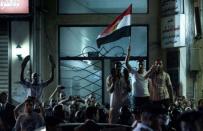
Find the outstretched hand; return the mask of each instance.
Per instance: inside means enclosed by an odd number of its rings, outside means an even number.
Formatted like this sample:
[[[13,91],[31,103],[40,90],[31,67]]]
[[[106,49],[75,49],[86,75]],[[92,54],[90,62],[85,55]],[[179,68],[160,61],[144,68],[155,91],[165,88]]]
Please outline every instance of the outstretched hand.
[[[49,55],[49,60],[52,66],[52,68],[55,68],[55,63],[52,55]]]
[[[23,60],[22,65],[24,68],[25,66],[30,59],[30,55],[26,56]]]

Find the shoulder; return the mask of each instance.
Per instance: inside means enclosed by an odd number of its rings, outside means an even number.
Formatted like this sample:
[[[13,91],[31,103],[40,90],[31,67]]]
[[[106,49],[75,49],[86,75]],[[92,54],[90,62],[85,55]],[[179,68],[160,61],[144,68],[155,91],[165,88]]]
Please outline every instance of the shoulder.
[[[170,75],[166,72],[164,70],[163,75],[166,76],[168,78],[170,78]]]
[[[22,113],[17,117],[17,121],[21,121],[22,119],[27,117],[26,114]]]
[[[163,71],[163,75],[169,75],[167,72]]]

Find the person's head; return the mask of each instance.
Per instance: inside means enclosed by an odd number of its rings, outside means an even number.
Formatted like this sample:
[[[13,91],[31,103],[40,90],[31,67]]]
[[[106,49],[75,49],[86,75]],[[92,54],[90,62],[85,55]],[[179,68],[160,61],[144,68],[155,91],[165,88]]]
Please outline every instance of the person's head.
[[[115,64],[115,67],[116,73],[120,73],[122,66],[121,62],[117,61]]]
[[[92,105],[91,104],[91,99],[89,97],[85,99],[85,104],[88,106]]]
[[[24,109],[25,113],[32,113],[34,104],[33,99],[29,98],[28,97],[25,101],[25,105]]]
[[[64,119],[64,112],[63,105],[61,104],[57,105],[55,105],[53,109],[54,116],[59,118]]]
[[[156,70],[157,73],[159,73],[163,71],[163,64],[162,60],[158,59],[155,61],[155,66],[157,67]]]
[[[122,118],[126,119],[126,118],[130,119],[131,115],[132,116],[130,111],[128,107],[129,106],[122,106],[120,109],[119,114],[120,112],[120,116],[122,116]]]
[[[59,95],[59,100],[62,100],[66,98],[66,96],[65,92],[60,92]]]
[[[141,121],[146,124],[150,126],[155,130],[158,130],[161,125],[160,117],[163,112],[163,111],[162,107],[161,107],[157,105],[155,105],[151,103],[146,103],[148,104],[144,104],[141,108]]]
[[[198,122],[201,118],[201,114],[200,112],[192,111],[188,111],[190,112],[185,112],[182,114],[180,116],[178,120],[178,127],[179,129],[177,130],[184,131],[201,131],[199,130],[198,129],[200,125],[198,125]]]
[[[123,72],[124,77],[128,78],[129,77],[129,73],[128,69],[125,68],[124,67]]]
[[[114,76],[116,75],[116,70],[117,69],[113,68],[111,70],[111,75]]]
[[[96,102],[96,98],[95,94],[90,94],[89,97],[91,103],[89,104],[92,106],[94,106]]]
[[[8,97],[6,92],[2,92],[1,94],[0,92],[0,102],[4,104],[5,103],[7,102],[7,97]]]
[[[203,99],[200,99],[198,102],[198,110],[203,111]]]
[[[138,72],[143,73],[144,69],[144,61],[142,60],[137,61],[139,62],[138,67]]]
[[[151,125],[152,123],[152,118],[154,114],[153,110],[154,109],[150,107],[153,105],[149,104],[144,104],[141,108],[141,112],[140,110],[141,114],[141,118],[140,116],[142,122],[148,125]]]
[[[97,111],[96,107],[90,106],[88,107],[87,108],[85,113],[86,119],[98,120],[97,119],[96,117]]]
[[[31,80],[32,78],[32,82],[33,84],[37,84],[39,81],[39,75],[36,73],[32,73]]]

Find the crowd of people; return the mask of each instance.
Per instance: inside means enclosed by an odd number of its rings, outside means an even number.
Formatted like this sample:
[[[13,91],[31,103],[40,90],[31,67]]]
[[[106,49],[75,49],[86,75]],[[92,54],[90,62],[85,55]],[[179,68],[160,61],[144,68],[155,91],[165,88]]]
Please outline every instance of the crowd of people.
[[[140,108],[131,108],[127,105],[121,106],[116,115],[116,122],[111,120],[115,120],[108,116],[115,114],[111,113],[112,107],[108,105],[102,105],[96,101],[96,97],[92,94],[84,100],[78,96],[69,96],[68,98],[64,97],[57,100],[50,100],[50,103],[46,104],[42,103],[36,99],[32,97],[28,97],[22,104],[15,106],[7,102],[7,95],[4,91],[0,95],[0,102],[2,103],[0,107],[0,130],[3,131],[15,130],[18,131],[24,130],[29,131],[45,126],[48,131],[53,131],[57,130],[57,125],[61,123],[84,123],[74,129],[77,131],[98,131],[103,130],[98,123],[106,123],[115,122],[111,124],[118,124],[130,126],[133,131],[144,131],[142,130],[152,131],[200,131],[203,129],[202,125],[203,115],[203,99],[200,99],[196,108],[192,106],[191,101],[186,99],[183,97],[179,97],[175,99],[173,104],[169,106],[168,110],[163,106],[165,105],[159,106],[156,105],[151,102],[144,104]],[[59,90],[64,88],[62,86],[58,86]]]
[[[53,58],[49,55],[49,59],[51,66],[51,70],[50,79],[41,83],[39,81],[39,75],[33,72],[31,80],[24,79],[24,70],[27,63],[30,59],[30,55],[23,59],[20,80],[21,78],[21,83],[27,90],[27,97],[24,102],[16,106],[15,106],[8,102],[8,97],[6,92],[0,92],[0,131],[32,131],[45,125],[48,131],[55,131],[58,124],[63,123],[83,123],[83,124],[75,128],[75,131],[96,131],[105,130],[97,123],[119,124],[128,126],[133,131],[203,131],[202,121],[203,123],[203,99],[199,99],[197,108],[194,106],[194,102],[192,100],[188,100],[184,97],[179,97],[174,95],[172,85],[169,74],[163,70],[163,63],[161,59],[156,60],[147,72],[144,67],[144,61],[140,58],[138,69],[134,69],[129,63],[131,49],[129,45],[127,52],[125,63],[126,68],[122,70],[122,64],[118,61],[112,69],[110,74],[106,79],[106,86],[110,96],[110,100],[109,104],[103,105],[96,100],[96,96],[94,94],[90,94],[85,100],[79,96],[66,96],[65,90],[64,86],[59,85],[50,96],[49,103],[42,102],[40,98],[44,88],[52,82],[54,78],[54,74],[55,66]]]

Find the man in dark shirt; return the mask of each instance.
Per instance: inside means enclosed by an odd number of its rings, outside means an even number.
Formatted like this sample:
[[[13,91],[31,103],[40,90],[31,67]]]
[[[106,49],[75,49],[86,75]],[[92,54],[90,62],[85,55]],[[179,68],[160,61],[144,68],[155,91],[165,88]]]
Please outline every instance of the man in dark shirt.
[[[25,102],[24,113],[20,114],[17,119],[16,121],[15,128],[16,131],[34,131],[34,130],[39,128],[43,126],[44,126],[44,120],[42,116],[35,112],[33,112],[33,105],[34,103],[32,99],[29,98],[25,100]]]
[[[15,106],[9,103],[8,101],[8,97],[6,92],[2,92],[1,94],[0,92],[0,104],[1,102],[0,111],[0,116],[5,126],[6,130],[11,131],[15,123],[14,113],[13,113]]]

